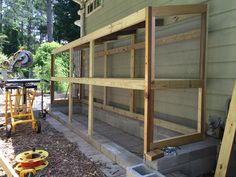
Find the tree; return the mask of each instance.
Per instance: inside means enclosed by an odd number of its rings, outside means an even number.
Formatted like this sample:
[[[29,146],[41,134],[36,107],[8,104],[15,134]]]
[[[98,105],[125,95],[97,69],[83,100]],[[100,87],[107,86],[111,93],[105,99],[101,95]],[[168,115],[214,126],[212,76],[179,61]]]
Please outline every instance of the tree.
[[[78,4],[71,0],[58,0],[56,4],[55,2],[54,9],[55,18],[54,27],[54,39],[59,42],[63,41],[67,41],[70,42],[80,37],[80,31],[79,29],[74,23],[78,18],[79,17],[77,13],[80,7]]]
[[[48,42],[52,42],[53,40],[53,17],[52,4],[52,0],[47,0],[47,30]]]
[[[43,78],[47,80],[50,80],[51,74],[50,76],[51,66],[51,54],[52,50],[56,48],[62,46],[58,43],[54,42],[48,43],[48,42],[40,45],[40,46],[37,50],[35,55],[34,56],[33,72],[34,78]],[[69,70],[69,55],[67,54],[59,54],[61,55],[57,55],[55,66],[55,73],[56,75],[60,74],[60,76],[68,76]],[[55,89],[58,91],[66,91],[67,87],[67,84],[63,83],[58,84],[58,82],[55,86]],[[51,84],[47,83],[44,88],[45,90],[43,91],[49,91],[50,87],[50,85]]]

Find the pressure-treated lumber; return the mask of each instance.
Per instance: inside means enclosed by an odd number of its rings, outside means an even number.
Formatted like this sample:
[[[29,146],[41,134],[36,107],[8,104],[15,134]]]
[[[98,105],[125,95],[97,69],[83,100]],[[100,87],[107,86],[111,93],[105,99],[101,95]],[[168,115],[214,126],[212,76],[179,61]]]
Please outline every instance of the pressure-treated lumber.
[[[144,96],[144,154],[147,154],[151,149],[150,144],[151,146],[151,142],[153,142],[153,128],[154,108],[154,92],[151,88],[151,84],[155,77],[155,73],[154,69],[155,65],[154,61],[155,61],[154,55],[155,47],[155,40],[153,39],[155,27],[155,19],[153,16],[152,11],[152,7],[147,7],[146,10],[146,20],[145,29],[146,27],[145,36],[145,75]]]
[[[124,78],[90,78],[84,77],[80,78],[68,77],[53,77],[52,76],[51,81],[65,82],[72,83],[76,83],[89,85],[102,86],[118,88],[129,89],[140,90],[144,90],[144,86],[145,82],[143,79],[134,78],[136,79]],[[154,79],[151,83],[150,85],[151,89],[160,89],[158,90],[166,89],[170,89],[195,88],[202,88],[203,86],[203,80],[193,79]]]
[[[69,106],[68,115],[69,121],[71,124],[73,113],[73,94],[72,96],[73,88],[73,83],[69,83]],[[70,57],[69,72],[69,76],[72,77],[73,77],[73,71],[74,55],[74,51],[72,47],[70,50]]]
[[[60,53],[61,52],[68,51],[70,48],[77,47],[83,44],[88,43],[91,41],[102,37],[113,33],[126,28],[144,21],[145,19],[145,9],[142,9],[122,19],[115,22],[100,29],[85,36],[74,41],[52,51],[52,54]]]
[[[179,15],[194,14],[198,14],[203,13],[207,11],[207,4],[201,4],[197,5],[172,5],[168,6],[156,7],[153,8],[153,12],[154,16],[158,17],[159,16],[166,16]]]
[[[205,73],[207,72],[205,71],[206,65],[206,55],[207,37],[207,11],[201,14],[201,28],[200,47],[200,73],[199,71],[200,78],[203,82],[204,80],[202,88],[199,88],[198,91],[198,131],[201,132],[202,136],[206,135],[205,134],[205,108],[206,110],[205,105],[206,100],[205,96],[206,88],[205,89],[206,81],[206,77]]]
[[[186,144],[195,142],[200,141],[204,138],[202,137],[201,133],[191,133],[193,134],[182,135],[178,136],[165,139],[161,140],[155,141],[152,143],[151,144],[151,149],[161,149],[165,147],[172,146],[178,146]]]
[[[94,101],[93,92],[93,85],[90,84],[89,87],[89,97],[88,114],[88,134],[91,136],[93,133],[93,124],[94,120],[93,115],[93,105]],[[94,51],[95,43],[93,39],[92,41],[90,41],[89,59],[89,76],[91,79],[94,75]]]
[[[107,55],[105,53],[104,58],[104,78],[107,78],[108,62],[107,59]],[[103,92],[103,104],[106,105],[107,103],[107,89],[104,85]],[[104,45],[104,50],[107,51],[108,44],[105,42]]]
[[[229,165],[230,156],[233,148],[234,138],[235,140],[236,126],[236,85],[236,81],[234,87],[233,91],[232,98],[230,105],[229,111],[226,122],[225,129],[221,145],[219,156],[216,169],[215,176],[216,177],[225,177],[227,173],[228,163]]]
[[[132,78],[132,80],[135,76],[135,51],[132,47],[130,55],[130,78]],[[129,103],[129,110],[132,112],[136,111],[134,110],[135,108],[135,91],[133,90],[129,90],[129,96],[130,94]],[[132,35],[131,38],[131,45],[134,45],[136,40],[136,35]]]
[[[171,80],[163,79],[157,79],[153,81],[152,80],[151,88],[154,89],[168,89],[172,88],[176,89],[191,88],[202,88],[204,83],[204,81],[202,80],[194,79],[190,80],[180,79]]]
[[[195,132],[196,132],[196,130],[192,128],[182,125],[168,121],[157,118],[154,118],[154,125],[157,126],[171,130],[182,134],[191,134]],[[136,113],[135,113],[122,109],[107,105],[104,105],[100,103],[94,102],[94,106],[95,106],[100,109],[102,109],[106,111],[114,112],[121,115],[131,118],[135,120],[144,121],[144,115]],[[84,99],[80,101],[85,104],[88,104],[88,101]]]
[[[1,151],[0,153],[0,166],[6,174],[7,176],[8,177],[19,177],[19,176],[12,167],[8,161],[4,156]]]
[[[195,30],[178,34],[173,35],[166,37],[161,38],[157,38],[155,43],[156,43],[157,46],[165,45],[186,40],[190,40],[191,39],[200,37],[200,30],[196,29],[198,30]],[[129,51],[133,49],[137,50],[138,49],[143,49],[145,46],[145,42],[141,42],[137,43],[125,46],[115,48],[103,51],[95,52],[95,57],[100,57],[106,55],[113,55],[115,54]]]
[[[55,75],[55,55],[51,54],[51,77],[54,77]],[[53,102],[54,98],[55,94],[54,96],[55,85],[54,81],[51,80],[50,88],[51,102],[52,104]]]

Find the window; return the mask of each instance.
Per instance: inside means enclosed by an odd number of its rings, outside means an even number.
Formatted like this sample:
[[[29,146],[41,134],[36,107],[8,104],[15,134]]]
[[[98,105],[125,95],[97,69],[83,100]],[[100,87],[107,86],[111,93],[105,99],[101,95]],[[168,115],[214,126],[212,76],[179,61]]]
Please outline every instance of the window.
[[[90,15],[91,14],[102,7],[102,0],[90,0],[86,5],[86,16]]]

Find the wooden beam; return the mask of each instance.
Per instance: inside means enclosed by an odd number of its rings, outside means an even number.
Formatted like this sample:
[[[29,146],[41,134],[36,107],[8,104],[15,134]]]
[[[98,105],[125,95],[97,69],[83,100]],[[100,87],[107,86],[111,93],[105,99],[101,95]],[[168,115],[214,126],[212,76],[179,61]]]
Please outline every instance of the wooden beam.
[[[230,105],[229,112],[226,121],[225,129],[221,145],[219,156],[216,169],[215,176],[216,177],[224,177],[226,176],[229,162],[231,153],[232,151],[235,138],[236,128],[236,86],[236,81],[234,87],[233,91],[232,98]]]
[[[8,161],[4,156],[1,151],[0,153],[0,166],[6,174],[7,176],[8,177],[19,177],[19,176],[12,167]]]
[[[52,77],[51,79],[52,81],[65,82],[79,83],[82,84],[99,86],[103,86],[117,88],[132,89],[139,90],[143,90],[144,88],[144,80],[142,79],[136,79],[118,78],[82,78],[58,77]]]
[[[68,115],[69,121],[71,124],[73,113],[73,94],[72,96],[73,88],[73,83],[69,83],[69,99],[68,97],[69,102],[69,106]],[[69,63],[70,61],[69,68],[69,76],[72,77],[73,77],[74,57],[74,51],[72,47],[70,50],[70,59]]]
[[[131,49],[130,60],[130,78],[132,78],[132,80],[135,76],[135,52],[134,48]],[[129,100],[130,104],[129,102],[129,108],[130,112],[134,112],[135,110],[135,92],[134,90],[130,90],[129,92],[130,96]],[[132,35],[131,38],[131,45],[134,45],[136,41],[136,35]]]
[[[151,88],[151,83],[153,79],[154,81],[155,75],[154,69],[155,65],[155,62],[154,64],[155,58],[154,54],[155,48],[155,44],[153,39],[155,35],[155,19],[153,16],[152,12],[152,7],[148,7],[146,8],[145,19],[146,17],[145,23],[146,21],[145,28],[145,75],[144,96],[144,154],[147,154],[151,149],[151,144],[153,141],[153,128],[154,108],[154,92]]]
[[[79,63],[80,72],[79,76],[80,78],[83,77],[83,66],[82,68],[83,62],[83,50],[81,50],[80,53],[80,65]],[[81,83],[79,86],[79,92],[80,96],[79,99],[82,100],[83,96],[83,88]]]
[[[94,120],[93,115],[93,105],[94,101],[93,92],[93,85],[90,84],[89,87],[89,97],[88,114],[88,133],[90,136],[93,135],[93,124]],[[90,40],[89,56],[89,76],[91,79],[94,75],[94,54],[95,42],[93,39],[91,42]]]
[[[71,48],[73,48],[89,42],[97,39],[102,37],[113,33],[129,27],[144,21],[145,19],[145,9],[142,9],[132,14],[113,23],[106,26],[87,35],[74,41],[67,44],[59,48],[53,50],[52,53],[54,54],[69,50]]]
[[[51,54],[51,77],[54,77],[55,75],[55,55]],[[51,104],[54,100],[55,96],[54,90],[55,92],[55,85],[54,81],[51,81],[50,88],[51,102]]]
[[[108,70],[107,72],[108,66],[107,59],[107,55],[104,55],[104,78],[107,78],[107,74]],[[107,89],[105,86],[103,89],[103,104],[106,105],[107,103]],[[104,51],[108,51],[107,50],[108,45],[105,41],[104,46]]]
[[[192,128],[182,125],[168,121],[157,118],[154,118],[154,125],[157,126],[171,130],[182,134],[191,134],[195,132],[196,132],[196,130]],[[123,109],[117,108],[112,106],[104,105],[103,104],[94,102],[94,106],[95,106],[100,109],[104,109],[102,110],[113,112],[124,116],[127,117],[131,118],[135,120],[144,121],[144,115],[136,113],[131,112]],[[88,104],[88,101],[83,99],[83,100],[80,101],[85,104]]]
[[[155,149],[160,149],[170,146],[180,146],[186,144],[192,143],[194,142],[201,141],[203,138],[201,134],[202,133],[192,133],[192,134],[176,136],[177,137],[173,137],[161,140],[155,141],[151,144],[151,148],[152,150]]]
[[[206,60],[207,34],[207,12],[205,12],[201,14],[201,28],[200,47],[200,67],[199,72],[200,78],[203,82],[203,86],[202,88],[198,90],[198,128],[197,126],[199,133],[200,131],[202,135],[204,138],[205,132],[205,119],[206,113],[205,115],[206,109],[205,105],[206,99],[205,93],[206,91],[206,77],[205,72],[206,64]]]
[[[168,44],[182,41],[200,37],[200,30],[194,30],[192,31],[186,32],[161,38],[157,38],[155,42],[157,46],[166,45]],[[138,50],[136,49],[141,49],[145,47],[145,42],[140,42],[138,43],[137,43],[125,46],[115,48],[104,51],[100,51],[95,53],[95,57],[100,57],[106,55],[111,55],[124,52],[127,52],[133,49]]]
[[[153,13],[155,17],[171,16],[176,15],[196,14],[200,14],[207,11],[207,5],[205,4],[199,4],[195,5],[175,5],[165,6],[157,7],[153,7]]]
[[[152,80],[152,84],[151,88],[154,89],[171,89],[169,88],[175,89],[192,88],[203,88],[204,84],[204,82],[203,80],[193,79],[189,80],[185,79],[166,80],[167,79],[157,79],[153,81]]]

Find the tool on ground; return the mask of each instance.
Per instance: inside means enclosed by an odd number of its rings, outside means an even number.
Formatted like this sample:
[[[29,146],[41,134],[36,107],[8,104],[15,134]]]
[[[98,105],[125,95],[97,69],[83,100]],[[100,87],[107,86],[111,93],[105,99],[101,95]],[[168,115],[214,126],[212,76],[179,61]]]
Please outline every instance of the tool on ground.
[[[48,152],[44,150],[36,150],[34,149],[30,151],[26,151],[21,153],[16,156],[16,162],[18,163],[15,168],[15,169],[18,173],[19,171],[20,177],[26,177],[33,176],[35,175],[37,171],[41,170],[48,166],[48,162],[46,159],[48,156]]]

